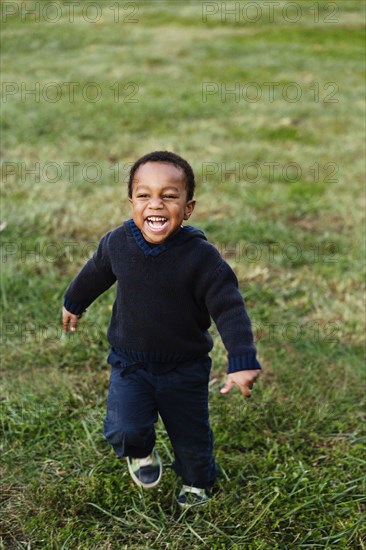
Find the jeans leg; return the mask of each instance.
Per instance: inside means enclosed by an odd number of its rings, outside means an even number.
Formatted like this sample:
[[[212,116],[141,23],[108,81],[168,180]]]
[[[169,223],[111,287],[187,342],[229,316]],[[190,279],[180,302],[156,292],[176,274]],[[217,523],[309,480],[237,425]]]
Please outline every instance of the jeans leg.
[[[184,484],[200,487],[211,487],[215,482],[217,475],[217,468],[213,454],[213,434],[209,423],[208,400],[208,385],[211,362],[209,358],[190,364],[185,364],[159,377],[158,390],[157,395],[159,411],[171,441],[175,456],[174,468],[177,474],[181,477]]]
[[[110,383],[107,401],[107,412],[104,422],[104,434],[107,440],[112,446],[118,456],[130,456],[136,458],[142,458],[150,454],[155,444],[155,436],[154,423],[158,420],[155,398],[155,390],[152,377],[144,368],[121,377],[122,371],[121,366],[112,366],[111,370]]]

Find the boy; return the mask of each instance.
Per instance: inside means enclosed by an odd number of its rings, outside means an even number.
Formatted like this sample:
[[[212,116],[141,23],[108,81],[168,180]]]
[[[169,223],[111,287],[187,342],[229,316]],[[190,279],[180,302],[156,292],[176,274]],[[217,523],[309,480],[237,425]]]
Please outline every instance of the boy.
[[[251,327],[235,274],[202,232],[190,226],[182,226],[183,220],[188,220],[195,207],[194,193],[195,181],[191,166],[177,154],[159,150],[141,158],[131,167],[128,192],[134,218],[103,236],[94,255],[70,284],[65,294],[63,313],[64,331],[75,331],[81,315],[95,299],[117,281],[117,294],[108,331],[108,340],[111,346],[108,362],[112,365],[104,430],[105,437],[119,456],[127,457],[128,469],[135,483],[145,488],[155,487],[161,479],[162,465],[155,447],[154,424],[160,414],[172,444],[175,458],[173,468],[184,484],[177,500],[182,507],[207,502],[217,474],[213,451],[213,438],[208,416],[208,385],[211,363],[209,355],[213,345],[208,329],[213,317],[229,355],[228,378],[221,393],[228,393],[236,384],[247,398],[261,368],[257,360]]]

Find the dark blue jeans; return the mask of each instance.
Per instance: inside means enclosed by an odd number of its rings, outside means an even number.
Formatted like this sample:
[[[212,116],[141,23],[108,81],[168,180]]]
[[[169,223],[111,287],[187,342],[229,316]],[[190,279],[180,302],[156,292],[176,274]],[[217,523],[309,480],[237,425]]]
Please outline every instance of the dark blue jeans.
[[[118,456],[128,456],[140,459],[150,454],[155,444],[155,433],[154,426],[160,414],[173,447],[175,459],[173,465],[176,474],[180,476],[184,484],[200,487],[211,487],[215,482],[217,470],[213,454],[213,435],[209,423],[208,400],[208,385],[211,363],[208,355],[199,360],[178,365],[168,372],[157,374],[149,364],[135,364],[129,367],[119,362],[112,364],[107,405],[107,413],[104,423],[104,433],[107,440],[113,447]]]

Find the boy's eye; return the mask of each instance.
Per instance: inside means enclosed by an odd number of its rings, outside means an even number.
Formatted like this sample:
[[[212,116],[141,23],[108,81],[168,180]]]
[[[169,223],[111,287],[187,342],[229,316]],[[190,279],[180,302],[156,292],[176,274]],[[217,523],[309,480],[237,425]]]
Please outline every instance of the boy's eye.
[[[165,194],[161,196],[163,197],[161,198],[166,199],[174,199],[178,198],[177,195],[167,194]],[[145,199],[145,198],[149,198],[149,194],[145,193],[139,193],[135,196],[138,198]]]

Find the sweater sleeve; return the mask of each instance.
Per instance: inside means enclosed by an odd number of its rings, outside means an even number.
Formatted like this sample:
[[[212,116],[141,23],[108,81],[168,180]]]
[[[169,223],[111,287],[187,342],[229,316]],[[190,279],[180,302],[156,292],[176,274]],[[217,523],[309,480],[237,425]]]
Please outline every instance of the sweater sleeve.
[[[108,240],[111,233],[107,233],[101,240],[96,251],[93,256],[84,266],[75,278],[71,282],[65,293],[64,300],[64,305],[67,310],[74,314],[80,314],[100,295],[104,292],[116,281],[116,277],[112,270],[108,247]]]
[[[261,365],[256,358],[256,350],[253,339],[253,334],[250,319],[247,312],[242,295],[239,290],[237,277],[226,261],[221,258],[219,263],[210,278],[206,286],[205,302],[210,315],[213,319],[216,325],[228,354],[228,373],[244,370],[252,370],[261,369]]]

